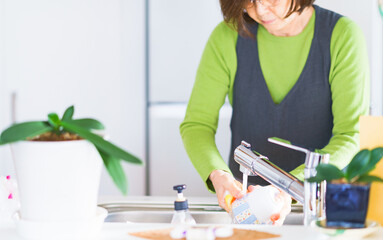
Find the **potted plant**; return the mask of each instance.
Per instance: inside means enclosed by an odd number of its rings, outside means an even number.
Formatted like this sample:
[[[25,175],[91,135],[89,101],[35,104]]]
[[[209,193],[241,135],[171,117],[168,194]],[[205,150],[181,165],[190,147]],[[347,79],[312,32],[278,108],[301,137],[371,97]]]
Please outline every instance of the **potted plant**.
[[[47,121],[33,121],[14,124],[2,132],[0,138],[0,145],[10,144],[14,162],[19,191],[21,207],[19,212],[20,218],[26,221],[37,222],[89,222],[97,216],[97,199],[102,163],[103,163],[114,182],[124,195],[127,191],[127,184],[125,175],[121,165],[121,160],[135,164],[142,164],[141,160],[131,154],[111,143],[95,132],[104,129],[102,123],[92,118],[73,119],[74,107],[72,106],[66,109],[61,119],[56,113],[49,113]]]
[[[310,182],[318,182],[327,181],[327,187],[325,199],[326,211],[326,227],[349,228],[361,228],[365,227],[365,223],[368,206],[370,186],[371,182],[383,182],[382,178],[368,174],[372,171],[383,156],[383,148],[379,147],[372,150],[365,149],[358,152],[347,166],[342,170],[331,164],[319,164],[316,169],[317,173],[315,177],[307,179]]]

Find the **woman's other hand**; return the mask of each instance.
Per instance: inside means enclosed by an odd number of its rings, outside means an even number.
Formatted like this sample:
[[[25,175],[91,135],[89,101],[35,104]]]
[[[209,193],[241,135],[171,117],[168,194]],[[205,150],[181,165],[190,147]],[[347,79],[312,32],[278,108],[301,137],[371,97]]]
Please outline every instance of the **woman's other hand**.
[[[221,207],[227,211],[228,213],[230,210],[230,206],[227,206],[225,200],[225,195],[228,193],[237,199],[241,198],[244,196],[244,192],[242,192],[242,184],[236,180],[235,179],[231,174],[222,170],[215,170],[210,174],[209,178],[211,181],[215,189],[219,205]]]
[[[286,193],[285,192],[278,189],[279,193],[276,197],[277,199],[275,200],[282,202],[283,204],[280,212],[272,215],[271,218],[270,218],[273,223],[273,225],[280,226],[282,226],[284,222],[286,217],[291,211],[291,202],[292,200],[290,196]],[[252,190],[262,187],[258,185],[255,185],[257,186],[251,185],[247,188],[249,192],[254,191]]]
[[[278,189],[280,192],[278,196],[277,197],[279,200],[283,202],[283,206],[279,215],[279,219],[275,219],[274,224],[272,225],[281,226],[282,226],[284,222],[286,217],[291,211],[291,204],[292,200],[290,196],[285,192]]]

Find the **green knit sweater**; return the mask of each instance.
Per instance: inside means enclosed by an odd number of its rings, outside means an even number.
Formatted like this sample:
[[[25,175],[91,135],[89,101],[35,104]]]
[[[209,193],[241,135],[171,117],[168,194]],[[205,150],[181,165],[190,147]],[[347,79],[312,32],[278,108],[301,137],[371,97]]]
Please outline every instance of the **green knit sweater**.
[[[180,126],[180,130],[185,148],[194,166],[210,191],[215,191],[208,177],[212,171],[218,169],[230,172],[228,168],[217,149],[215,142],[215,135],[218,123],[219,111],[228,95],[231,104],[233,95],[233,86],[237,70],[236,42],[239,34],[223,21],[213,31],[208,41],[202,56],[184,120]],[[359,149],[359,128],[358,124],[359,116],[368,114],[369,106],[369,66],[366,45],[362,31],[356,24],[346,17],[341,17],[335,26],[332,35],[330,48],[331,58],[331,67],[329,75],[329,83],[331,87],[333,120],[334,126],[332,131],[333,135],[328,145],[315,151],[331,155],[330,162],[341,168],[348,164],[352,157]],[[272,99],[276,104],[280,103],[295,84],[302,71],[307,59],[315,27],[315,11],[309,22],[303,31],[299,35],[288,37],[278,37],[271,34],[262,26],[258,28],[257,39],[259,47],[259,55],[262,71]],[[302,180],[304,166],[302,164],[290,173]]]

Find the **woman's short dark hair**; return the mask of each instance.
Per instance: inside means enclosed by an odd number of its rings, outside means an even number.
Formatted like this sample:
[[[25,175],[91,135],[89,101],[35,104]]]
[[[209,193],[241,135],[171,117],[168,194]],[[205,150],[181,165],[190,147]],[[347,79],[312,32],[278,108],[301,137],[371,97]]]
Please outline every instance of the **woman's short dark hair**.
[[[220,4],[222,13],[225,21],[235,28],[239,34],[243,35],[252,36],[252,35],[247,28],[246,25],[255,21],[244,11],[245,5],[249,4],[250,0],[220,0]],[[301,13],[306,8],[312,6],[315,0],[292,0],[288,11],[285,17],[286,18],[295,12]]]

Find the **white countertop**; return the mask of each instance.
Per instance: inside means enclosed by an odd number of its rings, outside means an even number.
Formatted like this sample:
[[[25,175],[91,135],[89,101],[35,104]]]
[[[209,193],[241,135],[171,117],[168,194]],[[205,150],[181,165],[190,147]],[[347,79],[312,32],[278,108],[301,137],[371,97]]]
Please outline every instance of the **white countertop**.
[[[143,239],[128,235],[129,232],[137,232],[156,228],[158,229],[171,227],[171,224],[136,224],[114,223],[104,223],[102,230],[99,237],[93,240],[134,240]],[[315,229],[311,227],[297,226],[299,225],[275,227],[271,226],[246,226],[243,225],[235,227],[242,228],[253,229],[281,235],[281,238],[272,238],[274,239],[295,240],[300,239],[321,240],[328,239],[332,239],[327,236],[320,233]],[[25,240],[17,235],[15,225],[9,224],[6,226],[4,225],[0,227],[0,239],[9,240]],[[383,229],[381,226],[377,231],[373,233],[364,239],[369,240],[379,240],[383,239]],[[55,240],[54,236],[52,236],[52,240]]]
[[[298,225],[287,225],[279,227],[260,225],[229,225],[232,227],[258,230],[280,235],[281,237],[272,239],[283,239],[288,240],[307,239],[314,240],[333,239],[319,232],[318,228],[310,227],[306,227]],[[147,230],[166,228],[170,228],[171,224],[158,224],[136,223],[118,223],[104,222],[99,236],[93,240],[132,240],[143,239],[128,235],[129,232],[137,232]],[[114,197],[100,197],[99,203],[133,202],[168,203],[172,203],[173,197],[121,197],[121,198],[113,196]],[[0,223],[0,240],[24,240],[17,233],[15,224],[11,222],[5,223]],[[378,227],[374,233],[363,239],[370,240],[383,240],[383,227]],[[211,198],[189,198],[190,202],[197,203],[216,203],[216,197]],[[55,236],[52,236],[51,240],[55,240]]]

